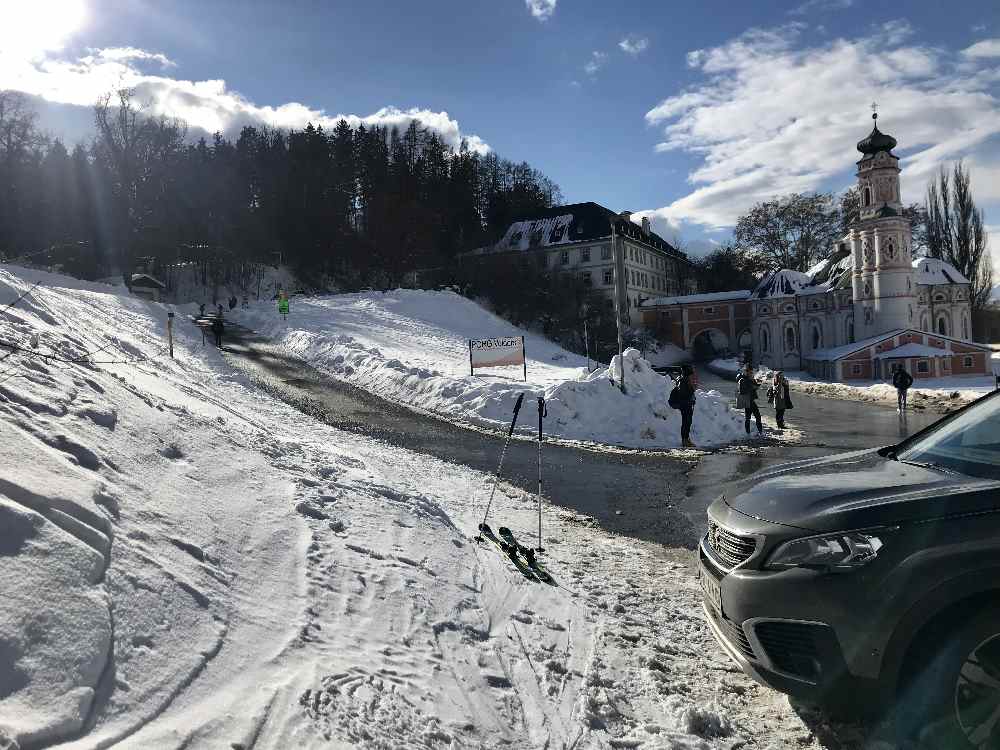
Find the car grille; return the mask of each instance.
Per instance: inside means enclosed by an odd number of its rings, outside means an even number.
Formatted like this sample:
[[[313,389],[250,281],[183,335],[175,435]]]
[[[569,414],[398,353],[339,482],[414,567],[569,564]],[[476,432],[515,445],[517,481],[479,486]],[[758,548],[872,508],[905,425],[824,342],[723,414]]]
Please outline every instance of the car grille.
[[[731,568],[741,564],[751,557],[756,548],[756,542],[754,538],[739,535],[715,523],[710,521],[707,536],[708,544],[717,559]]]
[[[758,641],[775,668],[789,674],[815,681],[819,677],[821,669],[819,656],[822,639],[828,637],[829,628],[823,625],[801,623],[768,621],[757,623],[754,629]]]
[[[735,645],[743,654],[747,659],[755,659],[755,655],[752,646],[747,638],[743,628],[727,618],[723,615],[717,620],[733,645]]]

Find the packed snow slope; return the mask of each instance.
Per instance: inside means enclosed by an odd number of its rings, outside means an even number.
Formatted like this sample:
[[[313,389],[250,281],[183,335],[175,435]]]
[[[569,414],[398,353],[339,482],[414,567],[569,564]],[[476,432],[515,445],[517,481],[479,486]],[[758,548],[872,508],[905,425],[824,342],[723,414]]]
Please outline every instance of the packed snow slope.
[[[259,303],[227,315],[283,344],[291,352],[330,374],[393,401],[426,410],[452,420],[498,430],[507,428],[517,396],[524,392],[530,405],[539,394],[546,399],[548,414],[544,427],[547,435],[570,440],[646,449],[674,448],[680,446],[680,414],[666,405],[673,381],[656,373],[634,348],[624,352],[625,394],[618,389],[623,364],[618,357],[588,374],[586,358],[567,351],[542,336],[521,330],[470,300],[450,291],[397,290],[291,299],[291,314],[284,321],[273,303]],[[727,443],[744,437],[741,420],[718,393],[699,392],[691,437],[698,446]],[[524,335],[527,358],[527,383],[519,366],[469,373],[469,339]],[[534,418],[530,413],[521,423],[521,431],[530,435]]]

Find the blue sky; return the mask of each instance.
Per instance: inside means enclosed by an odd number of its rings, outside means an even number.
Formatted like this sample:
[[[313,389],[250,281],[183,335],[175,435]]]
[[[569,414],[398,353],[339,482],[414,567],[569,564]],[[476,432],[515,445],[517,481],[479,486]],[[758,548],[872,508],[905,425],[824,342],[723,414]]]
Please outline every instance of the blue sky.
[[[475,146],[534,164],[560,184],[567,201],[595,200],[612,208],[648,212],[664,235],[681,238],[695,252],[727,237],[734,219],[756,200],[792,190],[841,189],[851,182],[855,142],[870,130],[870,101],[880,101],[880,125],[900,140],[905,198],[920,200],[927,180],[940,165],[965,157],[993,234],[994,255],[1000,257],[1000,5],[993,1],[951,3],[944,14],[938,2],[871,3],[860,0],[805,0],[791,3],[636,0],[459,0],[259,3],[250,1],[52,0],[48,3],[4,0],[13,8],[13,21],[0,30],[0,88],[22,89],[41,98],[44,125],[71,142],[90,135],[89,104],[120,81],[136,86],[155,112],[184,117],[196,129],[234,131],[247,122],[267,121],[290,128],[340,117],[403,124],[416,115],[454,142],[467,136]]]

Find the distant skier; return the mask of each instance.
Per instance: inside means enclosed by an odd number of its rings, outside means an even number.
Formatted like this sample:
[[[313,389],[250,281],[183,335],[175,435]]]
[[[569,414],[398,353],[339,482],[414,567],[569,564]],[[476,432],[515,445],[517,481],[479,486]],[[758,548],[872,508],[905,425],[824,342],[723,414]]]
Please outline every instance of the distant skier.
[[[779,430],[785,429],[784,418],[785,411],[794,408],[790,398],[790,391],[789,384],[782,371],[777,371],[774,374],[772,383],[768,390],[767,395],[768,401],[775,409],[777,426]]]
[[[217,347],[221,350],[223,347],[223,335],[225,331],[225,325],[221,315],[214,319],[211,325],[211,329],[215,337]]]
[[[761,416],[756,400],[758,396],[759,383],[754,377],[754,370],[752,364],[747,364],[745,368],[737,378],[737,408],[743,410],[745,414],[745,433],[750,434],[751,415],[755,419],[758,437],[763,434]]]
[[[199,308],[199,317],[202,317],[201,318],[205,317],[205,307],[206,307],[205,303],[200,303]]]
[[[235,308],[237,304],[237,299],[235,296],[231,297],[228,304],[229,304],[229,309],[231,310],[235,309]]]
[[[897,390],[898,406],[898,411],[901,413],[906,409],[908,389],[913,385],[913,378],[905,369],[902,365],[897,365],[893,376],[892,383]]]
[[[693,416],[696,400],[696,393],[692,378],[694,371],[690,364],[683,364],[681,370],[681,375],[670,395],[668,403],[671,407],[679,410],[681,414],[681,435],[683,447],[692,448],[696,447],[690,438]]]

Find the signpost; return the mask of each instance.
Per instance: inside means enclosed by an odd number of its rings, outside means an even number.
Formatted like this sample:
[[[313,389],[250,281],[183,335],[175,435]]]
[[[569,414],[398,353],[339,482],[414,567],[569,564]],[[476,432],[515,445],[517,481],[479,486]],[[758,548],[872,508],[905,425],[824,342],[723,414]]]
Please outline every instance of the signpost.
[[[504,337],[485,339],[469,339],[470,374],[474,376],[476,368],[496,367],[522,365],[524,374],[524,379],[526,382],[526,360],[524,336]]]

